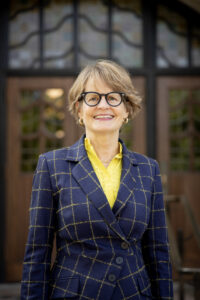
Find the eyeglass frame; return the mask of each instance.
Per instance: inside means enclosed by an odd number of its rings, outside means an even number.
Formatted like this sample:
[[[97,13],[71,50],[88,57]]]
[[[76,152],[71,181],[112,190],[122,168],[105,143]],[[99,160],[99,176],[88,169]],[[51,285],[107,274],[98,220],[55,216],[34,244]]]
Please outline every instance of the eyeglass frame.
[[[85,92],[81,93],[81,94],[78,100],[79,102],[83,100],[86,104],[87,105],[91,107],[93,107],[97,106],[100,102],[102,98],[102,96],[104,96],[106,101],[107,102],[109,106],[114,107],[116,107],[120,105],[124,100],[127,101],[128,101],[128,99],[124,97],[126,96],[125,93],[121,92],[111,92],[104,94],[106,93],[100,93],[92,91],[87,91],[89,92]],[[85,97],[87,94],[91,94],[89,93],[94,93],[99,95],[99,101],[94,105],[90,105],[86,102]],[[116,105],[112,105],[108,102],[107,97],[110,94],[115,94],[115,93],[119,94],[121,97],[121,101]]]

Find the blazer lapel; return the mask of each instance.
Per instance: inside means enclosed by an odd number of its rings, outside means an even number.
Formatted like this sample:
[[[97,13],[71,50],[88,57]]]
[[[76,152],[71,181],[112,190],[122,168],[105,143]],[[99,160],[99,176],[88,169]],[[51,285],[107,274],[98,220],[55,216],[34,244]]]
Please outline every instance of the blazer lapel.
[[[80,185],[86,196],[93,204],[99,212],[109,227],[119,236],[124,240],[126,239],[118,223],[105,195],[94,170],[88,158],[84,145],[84,135],[74,146],[70,147],[70,151],[66,159],[72,161],[76,161],[77,163],[72,170],[72,174],[76,181]]]
[[[138,176],[137,171],[138,173],[137,166],[138,164],[132,153],[130,151],[129,152],[123,142],[123,154],[122,171],[120,185],[118,193],[117,198],[113,207],[113,212],[115,216],[119,215],[120,211],[125,207],[127,203],[134,195],[134,189],[139,187],[141,185],[138,181]]]

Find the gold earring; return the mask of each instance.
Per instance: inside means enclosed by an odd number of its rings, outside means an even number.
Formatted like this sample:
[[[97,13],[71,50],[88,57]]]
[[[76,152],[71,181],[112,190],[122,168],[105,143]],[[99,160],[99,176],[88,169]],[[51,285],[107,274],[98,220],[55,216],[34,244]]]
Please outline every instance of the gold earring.
[[[129,120],[127,116],[125,119],[124,117],[124,123],[127,124]]]
[[[83,126],[84,126],[84,123],[82,118],[78,118],[80,119],[78,120],[80,125]]]

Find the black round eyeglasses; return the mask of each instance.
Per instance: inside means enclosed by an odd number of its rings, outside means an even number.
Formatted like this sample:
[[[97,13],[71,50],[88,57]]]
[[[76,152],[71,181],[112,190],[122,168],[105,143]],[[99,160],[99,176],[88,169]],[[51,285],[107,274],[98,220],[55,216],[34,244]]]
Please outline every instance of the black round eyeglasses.
[[[85,92],[80,95],[79,100],[79,101],[84,100],[85,103],[89,106],[94,107],[92,106],[97,106],[100,102],[102,98],[102,96],[105,96],[106,101],[109,105],[114,107],[119,106],[122,102],[124,100],[128,101],[127,100],[125,97],[125,94],[120,92],[112,92],[105,94],[101,94],[97,92],[92,92]]]

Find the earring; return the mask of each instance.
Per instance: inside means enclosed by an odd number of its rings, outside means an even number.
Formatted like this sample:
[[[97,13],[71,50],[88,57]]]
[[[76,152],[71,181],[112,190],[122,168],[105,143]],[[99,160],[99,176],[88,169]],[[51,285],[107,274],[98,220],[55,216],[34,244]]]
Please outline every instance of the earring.
[[[124,123],[127,124],[129,120],[127,116],[125,119],[124,117]]]
[[[78,118],[80,119],[78,120],[80,125],[83,126],[84,126],[84,123],[82,118]]]

